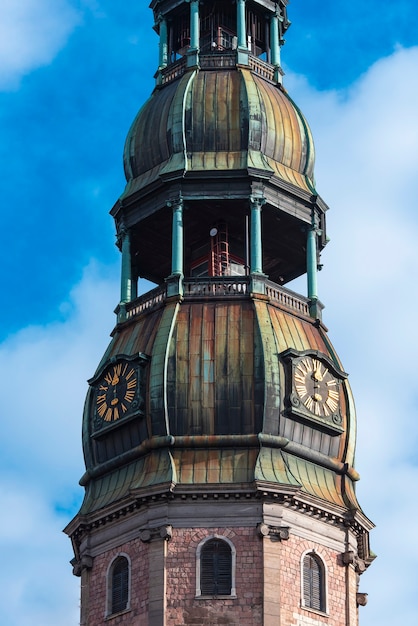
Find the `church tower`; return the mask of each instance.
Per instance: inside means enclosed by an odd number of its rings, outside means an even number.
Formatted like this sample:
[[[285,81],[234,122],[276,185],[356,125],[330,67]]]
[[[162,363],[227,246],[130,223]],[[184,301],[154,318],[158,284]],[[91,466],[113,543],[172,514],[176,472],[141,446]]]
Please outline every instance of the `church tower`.
[[[127,136],[124,157],[127,186],[112,210],[121,256],[121,295],[111,342],[89,383],[83,419],[83,443],[86,471],[80,482],[86,492],[80,511],[65,530],[72,540],[74,573],[81,578],[81,626],[146,626],[221,625],[249,626],[357,626],[366,595],[359,590],[359,576],[372,561],[368,535],[373,526],[361,510],[354,488],[359,476],[354,467],[356,412],[347,376],[324,327],[316,277],[326,237],[326,205],[315,189],[314,148],[308,122],[282,86],[281,49],[288,26],[287,0],[151,0],[160,49],[155,89],[139,112]],[[302,275],[307,275],[307,295],[292,292],[285,284]],[[142,296],[137,293],[138,278],[147,278],[157,286]]]

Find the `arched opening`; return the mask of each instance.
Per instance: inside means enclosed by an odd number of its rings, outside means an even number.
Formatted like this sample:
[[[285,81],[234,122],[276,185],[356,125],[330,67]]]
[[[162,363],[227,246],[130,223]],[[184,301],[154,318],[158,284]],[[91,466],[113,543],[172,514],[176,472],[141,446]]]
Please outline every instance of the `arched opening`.
[[[303,606],[320,611],[325,612],[326,608],[325,577],[325,570],[323,562],[315,553],[312,552],[305,555],[302,562],[302,590]]]
[[[236,552],[232,542],[226,538],[216,536],[205,539],[198,547],[196,556],[197,560],[197,583],[196,596],[224,596],[235,597],[235,574]]]
[[[128,558],[120,555],[112,562],[108,572],[108,614],[111,615],[121,612],[129,608],[130,592],[129,594],[130,582],[130,564]]]

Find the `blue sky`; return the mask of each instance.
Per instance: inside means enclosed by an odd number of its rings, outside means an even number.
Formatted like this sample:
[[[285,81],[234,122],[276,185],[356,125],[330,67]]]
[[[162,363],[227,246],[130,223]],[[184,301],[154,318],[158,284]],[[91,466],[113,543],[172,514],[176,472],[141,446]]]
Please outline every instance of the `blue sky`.
[[[0,0],[0,183],[2,212],[0,375],[3,382],[2,427],[0,441],[0,487],[3,499],[0,533],[1,581],[8,602],[0,604],[0,623],[10,626],[72,626],[78,624],[79,581],[70,574],[71,545],[61,531],[77,509],[82,494],[76,483],[83,472],[80,430],[86,384],[107,344],[119,295],[119,260],[109,211],[124,186],[121,154],[127,130],[136,112],[152,90],[158,51],[148,3],[137,0]],[[293,0],[288,10],[291,22],[282,56],[286,71],[285,85],[310,122],[317,146],[316,188],[331,208],[327,224],[331,241],[323,256],[324,269],[319,278],[320,296],[326,306],[324,320],[350,378],[356,400],[359,425],[357,467],[362,477],[358,490],[360,502],[376,526],[371,543],[379,558],[362,578],[361,590],[369,593],[369,604],[360,610],[360,626],[418,623],[418,542],[416,538],[418,463],[418,377],[416,371],[417,334],[416,328],[418,257],[418,123],[418,7],[415,0],[352,2],[344,0]]]

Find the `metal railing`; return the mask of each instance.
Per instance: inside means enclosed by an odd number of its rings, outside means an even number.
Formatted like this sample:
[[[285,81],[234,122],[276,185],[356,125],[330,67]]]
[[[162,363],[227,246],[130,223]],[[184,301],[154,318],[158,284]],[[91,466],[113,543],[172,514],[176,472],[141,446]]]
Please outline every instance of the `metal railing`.
[[[237,62],[237,56],[235,50],[230,52],[214,52],[210,54],[201,54],[199,57],[199,63],[201,68],[204,69],[231,67],[235,67]]]
[[[236,297],[246,296],[249,292],[249,277],[234,277],[222,276],[222,277],[200,278],[183,280],[184,298],[227,297],[225,296]]]
[[[273,302],[297,312],[305,316],[309,316],[309,300],[302,296],[271,281],[266,280],[265,282],[266,294],[270,299]]]
[[[273,66],[257,57],[253,56],[254,55],[249,55],[249,65],[250,69],[260,76],[269,80],[274,81],[275,71]]]
[[[126,309],[126,319],[128,320],[141,314],[149,311],[164,303],[166,296],[166,285],[165,284],[155,288],[139,297],[133,301],[125,305]]]
[[[237,51],[231,50],[229,51],[216,51],[209,53],[204,53],[199,55],[199,66],[203,69],[211,69],[237,67]],[[165,85],[179,78],[185,73],[187,66],[187,62],[186,57],[182,57],[161,70],[161,84]],[[275,80],[275,70],[272,65],[249,53],[249,69],[263,78],[273,81]]]
[[[186,67],[186,56],[180,59],[169,65],[161,71],[161,84],[164,85],[173,81],[180,77],[185,73]]]

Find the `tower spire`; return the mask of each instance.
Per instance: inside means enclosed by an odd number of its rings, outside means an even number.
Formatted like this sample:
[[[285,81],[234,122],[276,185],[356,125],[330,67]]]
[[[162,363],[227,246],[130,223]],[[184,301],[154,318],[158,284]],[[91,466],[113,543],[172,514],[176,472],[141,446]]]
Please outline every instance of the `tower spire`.
[[[74,574],[82,576],[81,625],[96,626],[108,619],[117,624],[172,626],[178,624],[303,625],[358,626],[358,609],[366,596],[358,590],[358,577],[372,561],[368,535],[373,526],[361,509],[354,489],[359,476],[354,466],[356,414],[349,382],[322,322],[322,306],[318,298],[317,271],[326,238],[326,204],[317,193],[314,178],[314,145],[307,121],[283,88],[279,53],[288,24],[286,0],[206,1],[154,0],[151,4],[160,41],[156,87],[129,129],[124,151],[126,186],[112,210],[122,259],[120,304],[111,342],[89,383],[83,419],[83,442],[86,470],[81,482],[86,494],[80,511],[65,530],[74,543]],[[307,294],[293,293],[286,284],[306,273]],[[155,289],[137,297],[138,277],[155,282]]]

